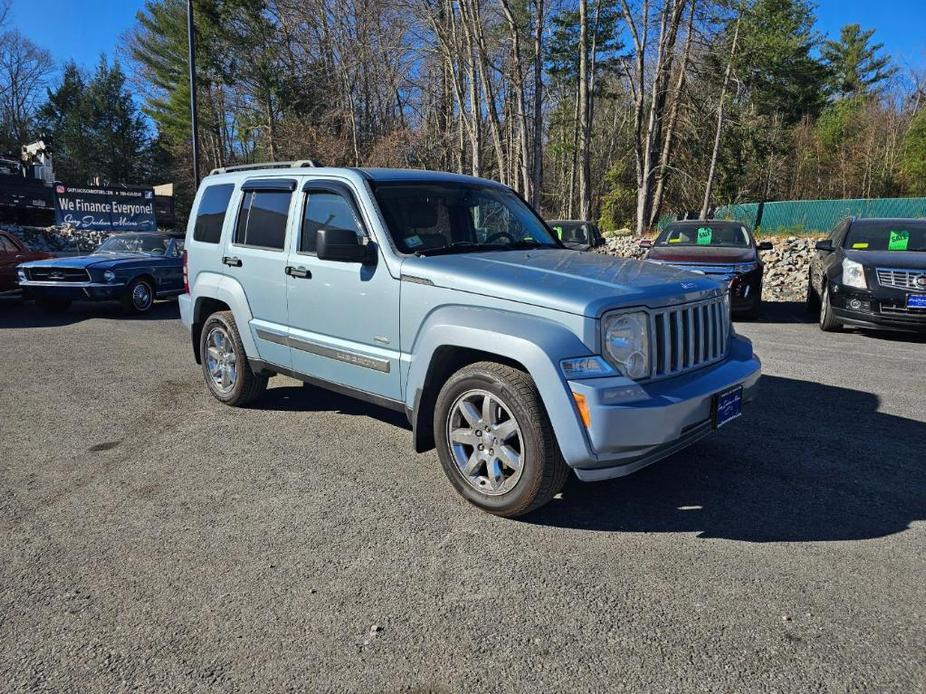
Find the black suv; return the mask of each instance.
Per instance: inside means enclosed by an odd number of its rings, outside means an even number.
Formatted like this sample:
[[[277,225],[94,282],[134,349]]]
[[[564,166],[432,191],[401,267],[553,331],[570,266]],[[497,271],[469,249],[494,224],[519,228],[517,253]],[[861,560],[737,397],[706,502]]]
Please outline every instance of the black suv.
[[[919,331],[926,331],[926,220],[900,219],[858,219],[850,218],[838,224],[829,238],[816,244],[816,254],[812,259],[808,278],[807,303],[810,310],[819,312],[819,324],[823,331],[839,330],[843,325]]]

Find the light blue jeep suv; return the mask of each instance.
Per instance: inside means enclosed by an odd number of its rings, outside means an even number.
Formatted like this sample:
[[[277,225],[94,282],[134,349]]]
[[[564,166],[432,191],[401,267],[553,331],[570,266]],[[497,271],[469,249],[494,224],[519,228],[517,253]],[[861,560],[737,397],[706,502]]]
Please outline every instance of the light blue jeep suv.
[[[507,186],[478,178],[422,171],[325,168],[297,162],[214,170],[200,185],[187,231],[185,269],[188,292],[180,297],[182,320],[190,330],[194,355],[215,398],[230,405],[243,406],[263,394],[269,377],[279,373],[408,414],[417,452],[435,447],[448,479],[466,499],[489,512],[512,517],[538,508],[560,491],[571,469],[582,480],[601,480],[628,474],[681,449],[737,416],[754,393],[761,367],[749,341],[733,333],[727,288],[705,276],[651,263],[620,259],[565,249],[535,212]]]

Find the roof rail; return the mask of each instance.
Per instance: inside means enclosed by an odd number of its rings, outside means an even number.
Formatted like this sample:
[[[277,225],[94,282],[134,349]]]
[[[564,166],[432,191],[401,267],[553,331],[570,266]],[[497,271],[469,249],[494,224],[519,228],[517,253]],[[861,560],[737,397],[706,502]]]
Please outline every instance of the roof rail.
[[[321,165],[317,162],[310,159],[302,160],[269,162],[246,164],[221,167],[215,168],[211,170],[209,175],[214,175],[231,172],[238,171],[281,168],[288,168],[317,167]]]

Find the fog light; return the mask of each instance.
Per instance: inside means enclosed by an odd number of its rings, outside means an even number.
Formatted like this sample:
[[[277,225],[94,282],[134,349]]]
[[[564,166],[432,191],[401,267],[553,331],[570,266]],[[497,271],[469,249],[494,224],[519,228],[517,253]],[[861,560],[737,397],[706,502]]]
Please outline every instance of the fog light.
[[[859,310],[861,307],[861,301],[857,299],[852,299],[849,303],[849,307],[854,310]]]

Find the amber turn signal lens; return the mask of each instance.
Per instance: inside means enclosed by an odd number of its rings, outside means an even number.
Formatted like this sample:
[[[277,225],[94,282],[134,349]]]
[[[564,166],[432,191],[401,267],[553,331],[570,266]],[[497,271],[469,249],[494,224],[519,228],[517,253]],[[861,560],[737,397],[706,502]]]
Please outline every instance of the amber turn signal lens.
[[[590,415],[586,399],[584,395],[576,393],[573,393],[573,397],[577,408],[584,425],[586,428],[590,428],[591,422]]]

